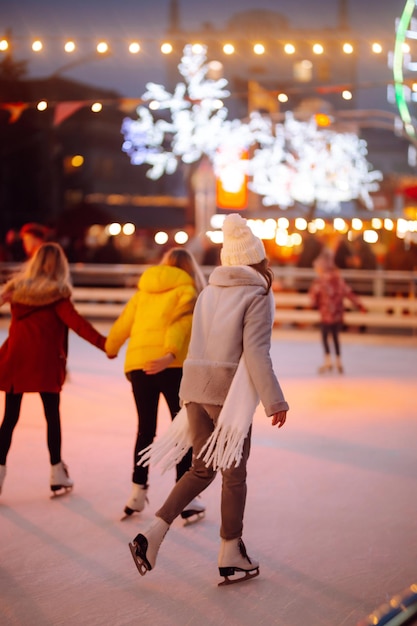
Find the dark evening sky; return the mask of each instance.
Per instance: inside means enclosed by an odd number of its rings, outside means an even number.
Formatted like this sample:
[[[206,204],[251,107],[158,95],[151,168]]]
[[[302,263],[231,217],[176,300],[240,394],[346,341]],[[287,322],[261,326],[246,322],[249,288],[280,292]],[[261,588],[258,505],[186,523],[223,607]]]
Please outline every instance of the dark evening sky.
[[[11,28],[14,39],[15,58],[29,60],[30,77],[47,76],[68,62],[68,57],[59,57],[53,49],[62,40],[71,37],[90,50],[101,37],[120,47],[130,38],[142,39],[162,36],[167,29],[169,0],[0,0],[0,34]],[[210,22],[217,28],[223,28],[235,13],[252,9],[266,9],[278,12],[287,18],[293,28],[331,28],[337,26],[339,1],[335,0],[260,0],[179,0],[180,20],[183,29],[198,29],[203,23]],[[82,63],[77,69],[64,71],[67,77],[115,89],[125,95],[135,97],[143,93],[147,80],[162,81],[160,55],[150,54],[145,52],[134,60],[115,54],[99,61]],[[394,38],[396,18],[400,16],[406,4],[405,0],[348,0],[349,25],[362,38],[367,38],[371,41],[380,38]],[[45,48],[37,58],[30,49],[31,40],[37,37],[45,41]]]

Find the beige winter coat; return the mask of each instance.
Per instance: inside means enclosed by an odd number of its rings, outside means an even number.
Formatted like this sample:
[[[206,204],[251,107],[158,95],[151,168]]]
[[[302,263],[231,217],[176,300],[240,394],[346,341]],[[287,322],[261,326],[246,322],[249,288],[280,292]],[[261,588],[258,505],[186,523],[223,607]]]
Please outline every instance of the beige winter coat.
[[[265,280],[257,271],[247,266],[222,267],[215,268],[210,277],[208,285],[198,298],[194,314],[190,346],[183,368],[183,376],[180,389],[180,397],[183,402],[196,402],[223,406],[225,399],[243,351],[251,379],[268,416],[289,408],[274,372],[270,356],[270,350],[272,319],[271,294],[267,292]]]

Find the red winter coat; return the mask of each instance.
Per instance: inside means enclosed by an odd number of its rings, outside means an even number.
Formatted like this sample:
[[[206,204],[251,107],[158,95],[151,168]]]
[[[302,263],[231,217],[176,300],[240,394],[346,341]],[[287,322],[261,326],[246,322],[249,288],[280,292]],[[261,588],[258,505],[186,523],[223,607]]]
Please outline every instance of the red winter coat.
[[[69,298],[69,289],[60,290],[55,283],[48,283],[45,290],[45,281],[39,286],[22,281],[12,286],[11,321],[8,337],[0,349],[0,389],[7,392],[21,393],[28,392],[60,392],[65,379],[68,348],[68,329],[70,328],[85,340],[104,351],[105,338],[86,320],[77,312]]]

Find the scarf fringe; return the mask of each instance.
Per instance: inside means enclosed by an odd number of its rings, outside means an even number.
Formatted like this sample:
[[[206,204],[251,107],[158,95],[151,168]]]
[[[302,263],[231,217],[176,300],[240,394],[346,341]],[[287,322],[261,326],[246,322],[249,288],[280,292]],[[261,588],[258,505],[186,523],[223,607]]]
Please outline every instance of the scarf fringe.
[[[197,457],[202,459],[207,467],[211,465],[214,470],[223,469],[228,469],[234,464],[238,466],[242,457],[244,441],[248,432],[243,432],[232,427],[223,426],[218,424],[212,434],[206,442]]]
[[[176,466],[181,460],[190,448],[192,443],[189,431],[187,413],[184,405],[180,410],[164,434],[151,444],[139,452],[139,458],[137,465],[148,467],[151,463],[156,465],[161,463],[161,471],[162,473]]]

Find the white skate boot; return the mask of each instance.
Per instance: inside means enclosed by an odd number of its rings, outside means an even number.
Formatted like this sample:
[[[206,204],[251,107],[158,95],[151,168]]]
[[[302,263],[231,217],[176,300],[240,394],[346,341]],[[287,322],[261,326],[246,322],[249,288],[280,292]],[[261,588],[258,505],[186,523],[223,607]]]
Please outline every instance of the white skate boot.
[[[2,488],[6,474],[6,466],[4,465],[0,465],[0,495],[2,491]]]
[[[194,498],[183,510],[181,513],[181,518],[185,520],[184,526],[192,524],[204,518],[205,514],[205,507],[198,498]]]
[[[151,526],[142,533],[139,533],[129,545],[130,550],[135,563],[140,575],[144,575],[155,567],[156,559],[160,546],[169,528],[169,524],[160,518],[156,517]]]
[[[127,503],[124,509],[124,516],[120,519],[123,521],[136,512],[141,512],[144,508],[146,503],[148,503],[147,492],[147,486],[142,485],[134,483],[132,483],[132,490],[130,498]]]
[[[62,495],[72,490],[74,484],[72,480],[69,476],[68,469],[66,465],[62,461],[51,466],[50,487],[53,493],[53,496]]]
[[[321,374],[332,371],[333,367],[331,356],[326,354],[325,356],[323,365],[319,367],[318,372],[320,374]]]
[[[224,581],[218,584],[220,586],[227,585],[245,581],[259,575],[259,563],[248,557],[245,546],[241,538],[229,540],[229,541],[222,539],[218,560],[219,570],[220,575],[224,577]],[[232,579],[228,577],[233,575],[238,572],[243,572],[245,576],[240,576]]]

